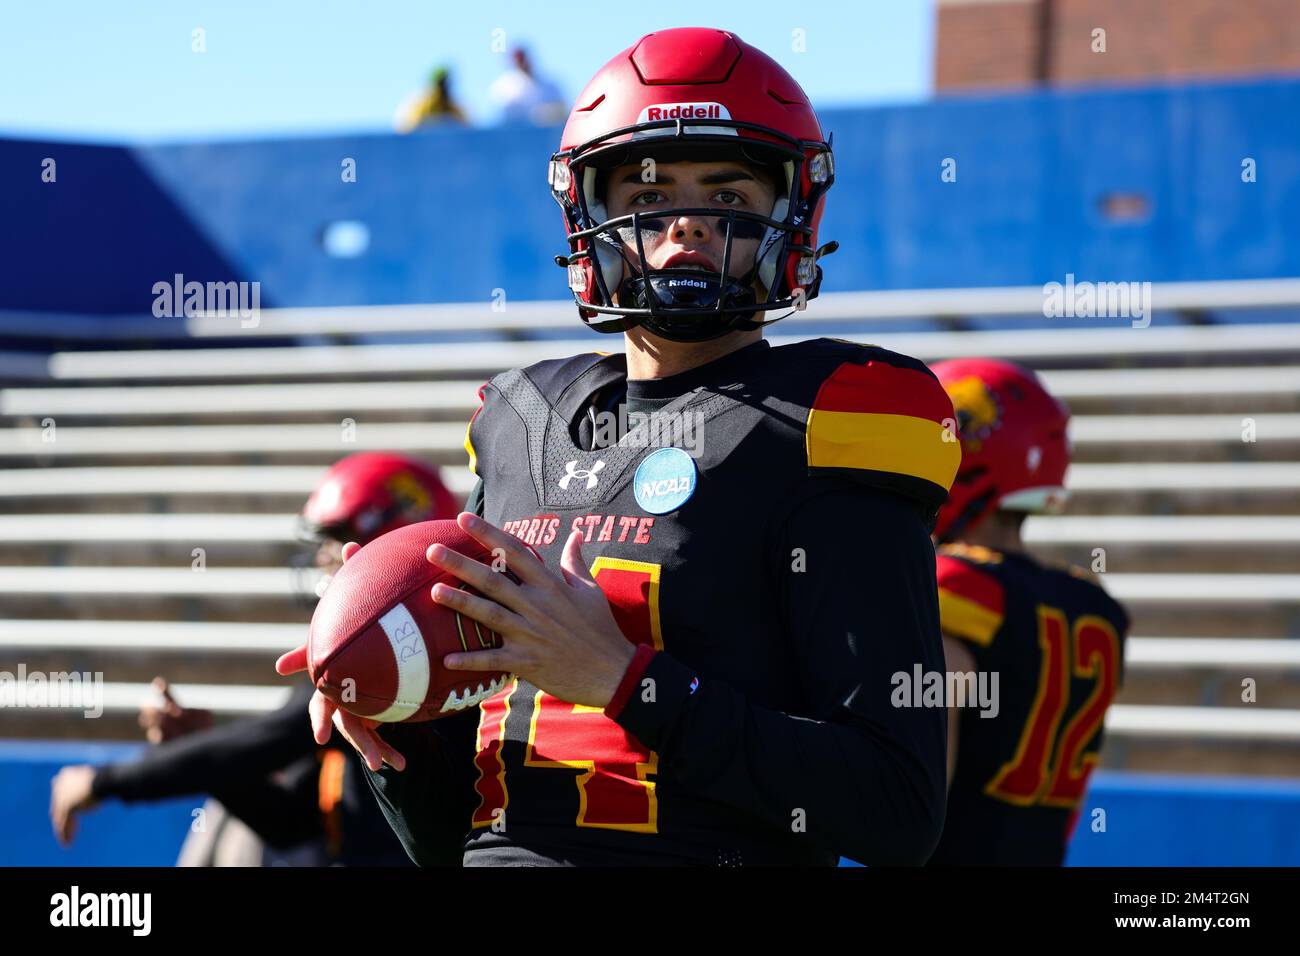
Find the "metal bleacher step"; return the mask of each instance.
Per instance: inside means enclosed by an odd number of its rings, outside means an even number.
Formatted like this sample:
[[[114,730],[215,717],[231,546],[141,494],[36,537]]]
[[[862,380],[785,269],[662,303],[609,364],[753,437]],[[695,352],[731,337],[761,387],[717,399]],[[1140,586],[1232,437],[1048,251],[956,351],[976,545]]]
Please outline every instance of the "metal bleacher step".
[[[306,640],[307,623],[220,624],[182,621],[62,620],[25,619],[0,622],[0,668],[22,660],[30,671],[102,673],[107,681],[147,680],[158,674],[174,681],[205,681],[219,675],[226,682],[260,683],[271,677],[275,658]],[[1235,706],[1242,702],[1243,680],[1250,679],[1255,700],[1268,707],[1300,707],[1300,641],[1283,639],[1134,637],[1126,645],[1125,676],[1120,702],[1136,704],[1182,705],[1189,704]]]
[[[0,621],[0,668],[13,672],[17,660],[25,663],[29,672],[102,674],[105,681],[146,683],[156,676],[164,676],[171,682],[215,682],[231,684],[257,684],[278,681],[273,662],[283,653],[303,643],[307,636],[309,611],[303,610],[299,621],[275,623],[217,623],[210,621],[49,620],[29,619]]]
[[[1111,516],[1052,516],[1028,516],[1023,529],[1024,541],[1030,545],[1103,542],[1133,544],[1259,545],[1300,544],[1300,516],[1161,516],[1139,515]]]
[[[280,651],[296,643],[302,632],[300,624],[255,622],[217,623],[202,621],[137,621],[54,619],[0,619],[0,653],[52,649],[112,652],[116,651],[153,652],[178,651],[230,655],[261,655]],[[1247,668],[1257,671],[1300,673],[1300,640],[1223,637],[1135,636],[1128,639],[1125,664],[1129,672],[1160,674],[1179,669],[1208,670]]]
[[[1219,573],[1118,573],[1110,571],[1100,576],[1101,584],[1129,610],[1134,630],[1154,635],[1176,634],[1193,636],[1228,634],[1244,637],[1300,636],[1300,576],[1291,574]]]
[[[1023,540],[1043,560],[1060,560],[1097,571],[1154,572],[1212,572],[1225,566],[1262,573],[1300,572],[1300,516],[1274,515],[1065,515],[1028,517],[1023,528]]]
[[[1039,375],[1053,394],[1069,403],[1090,399],[1144,399],[1174,397],[1184,401],[1209,396],[1267,396],[1277,393],[1293,395],[1300,391],[1300,365],[1264,365],[1218,367],[1058,369],[1045,370]]]
[[[238,620],[241,614],[246,618],[281,621],[297,619],[316,579],[314,570],[283,567],[210,567],[200,572],[187,567],[119,566],[26,567],[0,566],[0,607],[14,617],[61,617],[74,607],[84,614],[107,617],[123,615],[136,619],[179,618],[210,620]],[[1157,574],[1106,572],[1101,581],[1110,593],[1129,607],[1135,628],[1157,635],[1230,633],[1246,637],[1297,634],[1300,629],[1300,574]]]
[[[259,309],[256,322],[223,314],[201,312],[163,321],[149,314],[119,316],[110,326],[85,315],[41,312],[42,324],[32,323],[30,314],[17,311],[0,314],[0,332],[13,337],[48,338],[52,328],[60,339],[91,342],[152,340],[255,339],[261,337],[318,337],[342,338],[380,334],[446,332],[529,337],[545,331],[572,331],[576,321],[572,300],[499,300],[495,298],[458,302],[308,307]],[[790,314],[783,329],[822,323],[871,324],[924,320],[941,324],[951,319],[996,316],[1000,322],[1037,328],[1044,319],[1045,290],[1039,285],[1004,287],[976,287],[843,291],[823,291],[807,308]],[[1300,297],[1300,278],[1259,278],[1151,283],[1150,313],[1183,316],[1229,311],[1249,316],[1254,311],[1293,308]]]
[[[250,512],[257,513],[297,511],[327,465],[163,465],[148,467],[115,463],[98,466],[55,466],[0,469],[0,514],[117,512],[122,513]],[[1152,463],[1075,463],[1069,474],[1070,514],[1162,515],[1257,514],[1300,514],[1300,462]],[[442,476],[449,488],[463,499],[475,480],[463,463],[442,468]]]
[[[1253,740],[1240,737],[1218,738],[1178,738],[1163,736],[1146,737],[1135,735],[1111,735],[1106,738],[1100,765],[1101,769],[1178,775],[1202,774],[1300,778],[1300,747],[1290,740]]]
[[[1068,483],[1073,493],[1133,490],[1139,491],[1166,490],[1223,491],[1238,490],[1262,491],[1269,490],[1295,491],[1300,485],[1300,462],[1158,463],[1115,462],[1095,464],[1073,464],[1068,473]]]
[[[70,467],[11,469],[0,472],[0,500],[51,497],[74,499],[83,497],[91,490],[94,495],[118,499],[129,496],[188,495],[199,494],[240,498],[252,494],[279,494],[305,498],[326,470],[326,466],[166,466],[145,468],[115,465],[100,467],[74,468]],[[463,467],[444,468],[442,476],[450,489],[463,496],[471,489],[474,476]]]
[[[145,458],[173,462],[189,458],[307,460],[327,464],[358,451],[385,450],[418,453],[439,463],[464,464],[465,423],[396,423],[362,421],[351,423],[135,426],[55,427],[53,433],[42,427],[21,427],[0,431],[0,459],[20,458],[41,461]]]
[[[117,463],[100,466],[64,466],[0,469],[0,526],[9,515],[124,514],[254,514],[297,513],[328,468],[324,463],[311,465],[162,465],[151,467]],[[441,479],[463,502],[475,479],[463,462],[441,468]]]
[[[101,567],[33,567],[0,566],[0,598],[20,595],[57,594],[141,596],[158,595],[200,596],[216,599],[290,595],[291,569],[282,567],[193,569],[187,568],[109,566]],[[1266,604],[1300,603],[1300,575],[1212,574],[1132,574],[1110,573],[1103,576],[1106,586],[1119,600],[1143,603],[1211,604],[1215,603]]]
[[[198,653],[235,655],[244,654],[262,655],[291,647],[302,638],[302,625],[243,621],[237,623],[94,620],[0,619],[0,653],[21,649],[25,652],[41,649],[94,650],[109,652],[118,650],[139,652],[192,651]]]
[[[1073,463],[1066,481],[1070,489],[1069,514],[1110,515],[1267,515],[1300,514],[1300,463],[1269,461],[1206,462],[1118,462]]]
[[[0,597],[23,595],[113,595],[122,597],[179,596],[199,596],[216,600],[256,597],[291,597],[291,569],[283,567],[229,568],[187,567],[135,567],[115,565],[99,567],[39,567],[0,566]]]
[[[179,683],[171,688],[174,697],[185,702],[185,706],[209,710],[222,715],[242,715],[262,713],[283,706],[290,693],[289,681],[281,677],[280,685],[271,684],[255,685],[208,683]],[[104,681],[102,685],[102,698],[104,712],[125,712],[134,714],[142,704],[156,700],[157,696],[148,682]],[[39,714],[43,709],[53,713],[58,710],[83,710],[79,703],[68,707],[50,708],[31,708],[28,713]]]
[[[180,565],[189,563],[197,547],[212,566],[275,566],[287,563],[299,549],[296,512],[217,512],[78,513],[17,513],[0,516],[0,565],[39,565],[64,566],[109,564]],[[1102,571],[1211,571],[1225,563],[1267,573],[1300,572],[1300,516],[1194,516],[1095,515],[1089,516],[1032,516],[1025,522],[1024,539],[1040,556]]]
[[[260,458],[308,457],[327,462],[356,451],[388,449],[419,453],[441,462],[462,464],[465,423],[373,422],[365,418],[343,423],[133,426],[24,426],[0,430],[0,458],[45,461],[151,457],[172,460],[197,457]],[[1131,456],[1189,454],[1210,460],[1271,457],[1292,460],[1300,457],[1300,413],[1251,415],[1249,425],[1239,416],[1162,416],[1128,415],[1078,416],[1071,421],[1070,437],[1080,462],[1114,460],[1116,448]]]
[[[1231,739],[1246,736],[1257,740],[1295,742],[1300,740],[1300,710],[1256,707],[1227,708],[1223,707],[1172,707],[1115,704],[1107,713],[1105,728],[1107,735],[1128,736],[1218,739]]]
[[[1237,666],[1214,671],[1198,672],[1186,669],[1176,672],[1126,671],[1124,683],[1116,699],[1119,703],[1137,705],[1185,706],[1190,703],[1210,707],[1247,707],[1242,695],[1248,692],[1253,698],[1249,703],[1250,707],[1300,709],[1300,676],[1294,672],[1266,671]]]
[[[9,515],[0,526],[0,544],[17,542],[110,541],[213,541],[294,542],[296,516],[292,513],[270,514],[201,513],[124,515],[71,513],[65,514]],[[1027,517],[1022,535],[1028,545],[1109,543],[1114,544],[1195,544],[1205,546],[1300,544],[1300,516],[1092,516],[1040,515]]]
[[[114,387],[110,386],[78,387],[14,388],[0,391],[0,418],[53,418],[74,423],[150,419],[171,419],[182,417],[205,422],[253,417],[259,420],[343,416],[380,412],[389,419],[407,413],[420,416],[422,420],[438,417],[466,422],[478,404],[477,392],[483,381],[477,380],[382,382],[242,384]]]
[[[389,419],[406,413],[466,421],[477,405],[477,391],[482,379],[326,383],[215,384],[119,387],[103,386],[16,388],[0,390],[0,418],[54,418],[68,422],[187,418],[207,422],[248,417],[285,419],[383,412]],[[1199,413],[1230,410],[1253,413],[1300,411],[1300,366],[1223,367],[1219,368],[1138,369],[1118,368],[1044,371],[1046,384],[1078,414],[1100,414],[1109,411]]]
[[[275,381],[293,377],[357,379],[372,376],[441,374],[446,377],[468,378],[557,356],[589,352],[596,348],[617,349],[618,342],[600,342],[586,337],[539,341],[426,343],[383,345],[346,345],[57,352],[49,357],[48,372],[54,381],[165,381],[186,380]],[[928,361],[972,355],[997,355],[1050,367],[1052,362],[1135,356],[1179,358],[1190,355],[1221,359],[1235,355],[1271,353],[1276,361],[1300,353],[1300,327],[1281,323],[1260,325],[1127,327],[1095,329],[1035,329],[1032,336],[1020,330],[867,334],[842,333],[848,340],[868,342]],[[781,334],[769,337],[774,346],[799,341],[809,336]]]

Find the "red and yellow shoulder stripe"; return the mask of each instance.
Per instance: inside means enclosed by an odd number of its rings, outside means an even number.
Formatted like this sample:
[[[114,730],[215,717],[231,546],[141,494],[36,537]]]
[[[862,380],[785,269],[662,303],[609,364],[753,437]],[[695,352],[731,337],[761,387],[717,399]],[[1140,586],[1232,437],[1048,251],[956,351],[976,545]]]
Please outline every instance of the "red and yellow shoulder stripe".
[[[809,414],[806,429],[806,446],[809,468],[854,469],[896,475],[933,486],[927,497],[943,501],[960,464],[961,446],[944,427],[954,416],[951,400],[936,378],[918,361],[912,367],[875,358],[860,362],[844,361],[822,382]]]
[[[939,551],[936,565],[941,629],[944,633],[987,647],[1001,627],[1005,616],[1005,592],[1002,584],[995,576],[956,556]]]

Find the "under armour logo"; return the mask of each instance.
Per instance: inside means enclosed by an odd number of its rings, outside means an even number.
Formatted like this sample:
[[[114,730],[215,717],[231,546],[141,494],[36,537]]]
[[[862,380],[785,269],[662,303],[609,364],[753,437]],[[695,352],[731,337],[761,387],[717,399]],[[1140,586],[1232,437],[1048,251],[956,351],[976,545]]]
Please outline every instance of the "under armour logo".
[[[572,460],[565,463],[566,474],[558,482],[560,489],[568,491],[570,480],[577,478],[586,480],[586,490],[596,487],[598,482],[597,473],[603,469],[606,463],[602,460],[597,460],[590,469],[577,469],[578,460]]]

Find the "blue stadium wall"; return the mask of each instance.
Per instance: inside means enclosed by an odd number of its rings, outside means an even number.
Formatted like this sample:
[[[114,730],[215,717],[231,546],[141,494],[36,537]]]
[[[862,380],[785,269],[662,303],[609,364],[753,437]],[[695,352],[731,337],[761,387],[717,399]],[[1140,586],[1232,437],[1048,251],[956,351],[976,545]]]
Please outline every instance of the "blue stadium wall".
[[[562,298],[565,278],[551,258],[564,250],[559,212],[547,193],[544,162],[558,139],[558,130],[431,130],[407,137],[385,135],[127,148],[0,139],[0,308],[113,315],[151,310],[154,284],[181,272],[188,281],[260,280],[263,306],[307,306],[489,300],[498,287],[517,300]],[[843,245],[827,265],[829,290],[1035,285],[1073,272],[1082,279],[1169,281],[1300,276],[1300,126],[1300,81],[1287,81],[940,100],[917,106],[825,112],[823,125],[836,136],[837,178],[822,231]],[[1072,865],[1300,865],[1300,782],[1098,773],[1087,805],[1106,809],[1106,833],[1093,833],[1086,815],[1069,853]],[[171,864],[190,823],[197,798],[133,807],[109,806],[88,816],[71,851],[58,848],[47,824],[50,779],[64,763],[103,763],[132,753],[132,745],[0,741],[0,818],[14,823],[0,846],[0,865]],[[362,222],[371,234],[368,250],[353,259],[327,255],[321,238],[331,222]],[[1109,222],[1100,208],[1110,194],[1142,196],[1150,213],[1131,222]],[[956,183],[939,178],[945,158],[956,159]],[[42,162],[56,160],[56,183],[41,182]],[[342,162],[356,161],[357,182],[341,181]],[[1242,161],[1254,159],[1257,182],[1242,182]]]
[[[1071,845],[1068,863],[1077,866],[1300,866],[1300,781],[1253,778],[1223,778],[1098,772],[1093,778],[1080,826]],[[49,780],[67,763],[104,763],[128,758],[141,749],[138,745],[58,742],[0,741],[0,819],[8,822],[5,839],[0,841],[0,866],[48,866],[173,865],[202,798],[194,797],[127,806],[114,802],[83,816],[72,848],[65,850],[57,844],[48,821]],[[1105,832],[1094,832],[1091,826],[1093,808],[1105,810]]]
[[[513,128],[125,148],[0,139],[0,308],[112,314],[150,310],[153,284],[181,272],[189,281],[259,280],[263,306],[309,306],[489,300],[497,287],[516,300],[565,298],[564,275],[552,258],[565,250],[560,215],[546,188],[545,162],[559,139],[556,129]],[[841,251],[828,262],[828,291],[1040,284],[1072,272],[1083,279],[1164,281],[1300,276],[1300,125],[1300,80],[1261,82],[945,99],[901,107],[826,111],[823,126],[833,133],[838,166],[822,236],[841,240]],[[364,223],[370,247],[354,259],[332,257],[321,243],[326,227],[340,221]],[[1110,194],[1141,196],[1149,211],[1133,221],[1108,221],[1101,203]],[[42,162],[55,159],[56,182],[41,182]],[[941,181],[941,163],[956,160],[956,182]],[[1242,182],[1244,159],[1255,160],[1256,182]],[[355,160],[356,182],[342,181],[346,159]]]

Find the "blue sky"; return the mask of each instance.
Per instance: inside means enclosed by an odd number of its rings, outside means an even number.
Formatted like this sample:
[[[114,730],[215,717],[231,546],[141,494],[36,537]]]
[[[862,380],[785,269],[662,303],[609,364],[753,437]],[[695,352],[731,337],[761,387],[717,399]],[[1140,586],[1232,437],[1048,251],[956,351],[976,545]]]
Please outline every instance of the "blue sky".
[[[569,0],[311,0],[47,0],[25,3],[0,2],[0,136],[43,136],[100,141],[146,142],[389,129],[397,106],[421,86],[435,62],[451,66],[455,93],[477,123],[496,119],[487,88],[508,63],[508,55],[492,52],[493,30],[502,30],[507,45],[522,41],[532,49],[534,61],[572,99],[601,64],[646,32],[671,26],[698,25],[728,28],[773,56],[791,71],[818,107],[916,100],[932,90],[933,0],[840,0],[818,3],[765,0],[710,0],[703,23],[641,3],[586,3]],[[193,29],[205,30],[206,53],[191,51]],[[794,30],[804,30],[806,52],[791,50]]]

